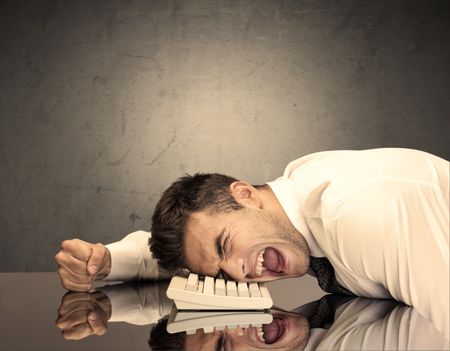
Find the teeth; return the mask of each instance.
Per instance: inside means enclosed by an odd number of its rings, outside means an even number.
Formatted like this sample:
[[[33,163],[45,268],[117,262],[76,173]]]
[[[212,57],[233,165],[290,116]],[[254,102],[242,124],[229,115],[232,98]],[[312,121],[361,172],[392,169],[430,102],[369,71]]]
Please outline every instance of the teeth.
[[[261,276],[263,269],[263,265],[264,259],[263,257],[265,249],[263,249],[258,255],[257,259],[257,263],[255,271],[256,275],[257,276]]]
[[[261,342],[265,342],[264,335],[264,331],[263,333],[262,327],[257,327],[256,330],[257,328],[257,333],[258,337]]]

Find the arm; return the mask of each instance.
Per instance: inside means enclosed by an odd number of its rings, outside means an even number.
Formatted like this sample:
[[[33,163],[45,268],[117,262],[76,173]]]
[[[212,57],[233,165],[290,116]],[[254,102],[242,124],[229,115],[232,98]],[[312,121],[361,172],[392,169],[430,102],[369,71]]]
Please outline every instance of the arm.
[[[125,322],[137,325],[151,325],[155,323],[162,317],[170,312],[173,302],[166,297],[165,292],[168,285],[168,281],[145,283],[126,283],[102,287],[95,291],[90,293],[68,292],[63,297],[58,312],[58,318],[55,325],[60,328],[65,339],[79,340],[94,334],[103,335],[107,330],[109,322]]]
[[[142,231],[138,231],[130,234],[120,241],[106,246],[100,243],[96,244],[89,243],[78,239],[67,240],[62,243],[60,252],[54,257],[58,265],[58,273],[61,279],[63,285],[66,289],[76,291],[88,291],[92,289],[94,281],[103,279],[112,280],[151,279],[166,278],[170,276],[170,273],[158,270],[157,262],[152,256],[149,249],[148,241],[150,237],[150,233]]]
[[[111,257],[111,268],[109,273],[104,279],[109,281],[114,280],[149,279],[162,279],[169,278],[172,274],[159,268],[157,262],[153,257],[149,248],[149,241],[151,233],[143,231],[135,231],[119,241],[105,246],[109,250]]]
[[[170,313],[173,303],[166,295],[166,291],[168,287],[169,281],[141,282],[126,283],[103,287],[98,289],[107,296],[111,303],[111,314],[108,322],[125,322],[137,325],[147,325],[154,324],[162,317]]]

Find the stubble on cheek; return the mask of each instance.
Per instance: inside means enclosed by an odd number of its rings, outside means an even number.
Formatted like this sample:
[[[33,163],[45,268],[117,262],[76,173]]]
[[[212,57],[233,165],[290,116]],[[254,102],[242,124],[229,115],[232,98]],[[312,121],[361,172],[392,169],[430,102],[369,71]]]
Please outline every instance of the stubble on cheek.
[[[274,236],[275,236],[287,242],[295,247],[296,251],[300,252],[303,255],[309,256],[309,249],[306,241],[299,231],[296,230],[296,229],[289,220],[285,221],[284,220],[280,220],[272,216],[271,219],[274,230]]]
[[[298,259],[296,267],[291,267],[291,273],[295,274],[295,276],[302,275],[306,273],[309,267],[309,261],[310,253],[309,248],[305,239],[301,234],[292,224],[289,220],[284,221],[274,217],[271,218],[271,226],[274,230],[274,236],[288,243],[286,246],[292,252],[293,250],[295,255]]]

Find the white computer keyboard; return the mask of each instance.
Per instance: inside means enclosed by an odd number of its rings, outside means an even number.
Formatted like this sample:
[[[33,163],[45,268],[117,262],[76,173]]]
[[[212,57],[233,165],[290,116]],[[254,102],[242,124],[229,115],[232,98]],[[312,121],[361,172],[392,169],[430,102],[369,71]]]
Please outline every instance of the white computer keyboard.
[[[273,318],[270,313],[263,311],[189,311],[178,311],[174,306],[169,317],[166,329],[171,334],[182,332],[186,332],[186,334],[195,334],[197,330],[201,330],[205,333],[210,333],[216,330],[232,329],[236,328],[261,327],[272,322]]]
[[[191,273],[186,277],[181,275],[173,276],[166,294],[169,298],[174,300],[176,307],[180,310],[255,310],[264,309],[272,307],[273,303],[268,290],[264,283],[238,283],[234,281],[210,277],[208,276],[200,277],[196,274]]]

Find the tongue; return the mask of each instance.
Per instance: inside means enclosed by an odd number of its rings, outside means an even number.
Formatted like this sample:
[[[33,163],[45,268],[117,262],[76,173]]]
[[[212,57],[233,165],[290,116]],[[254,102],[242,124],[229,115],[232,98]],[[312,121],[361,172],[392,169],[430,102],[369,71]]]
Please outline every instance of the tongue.
[[[272,322],[270,324],[264,325],[263,324],[264,339],[266,344],[271,344],[275,342],[280,338],[283,333],[284,330],[283,323],[280,319],[276,318],[274,318]]]
[[[271,248],[266,248],[264,252],[263,259],[264,257],[263,266],[266,268],[274,272],[281,272],[282,270],[282,261],[279,256],[275,249]]]

